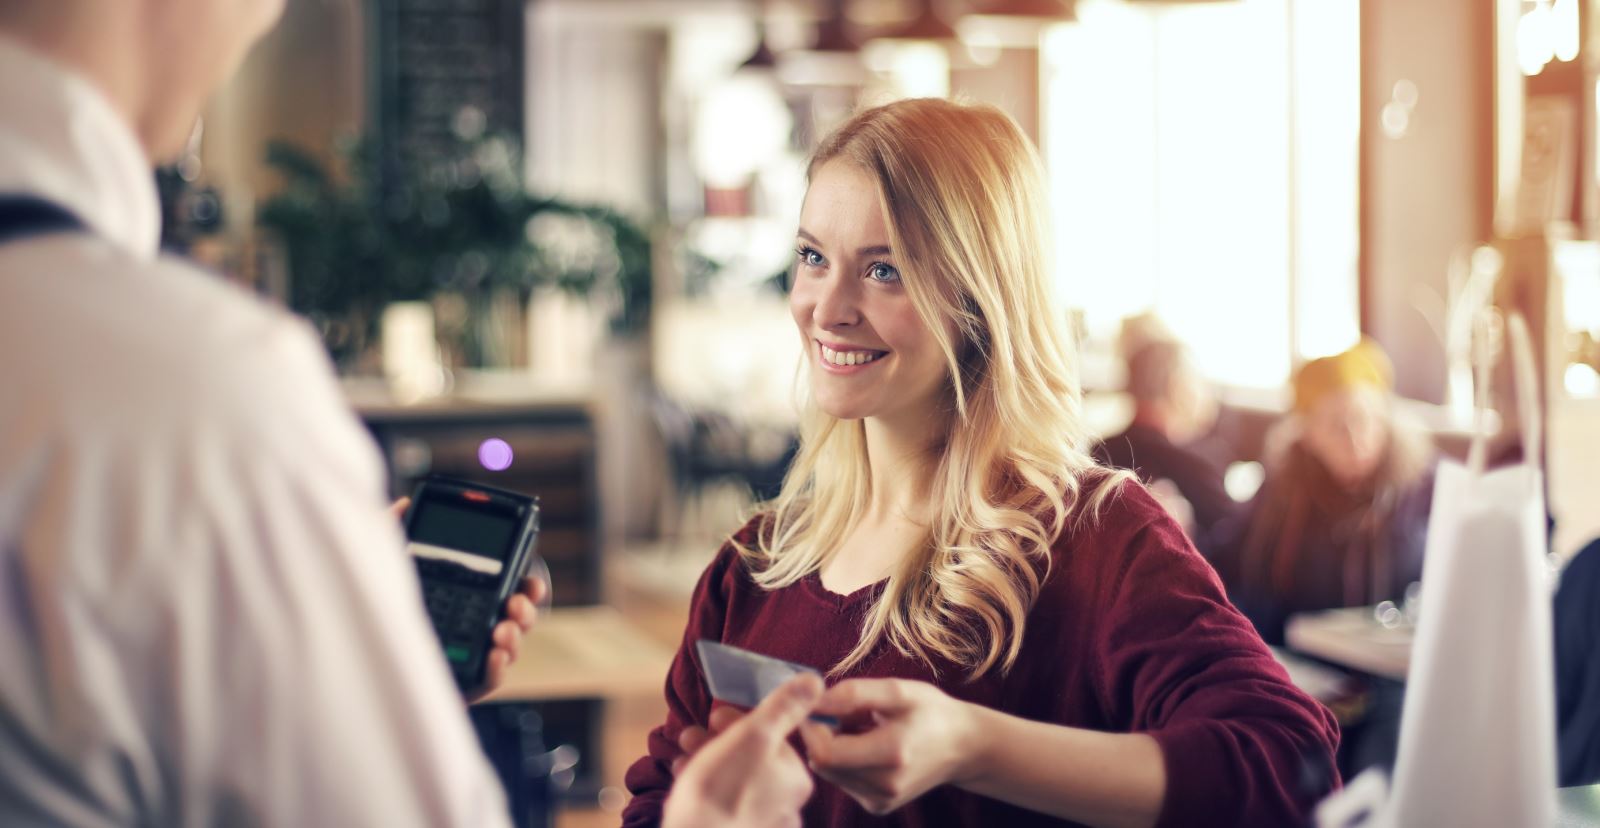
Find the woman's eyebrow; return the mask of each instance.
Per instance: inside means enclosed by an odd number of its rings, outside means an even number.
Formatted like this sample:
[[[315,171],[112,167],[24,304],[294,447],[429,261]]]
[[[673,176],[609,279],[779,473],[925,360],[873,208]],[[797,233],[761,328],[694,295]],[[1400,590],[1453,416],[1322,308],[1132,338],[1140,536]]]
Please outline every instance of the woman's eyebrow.
[[[874,245],[865,247],[858,248],[856,252],[860,256],[875,255],[893,255],[890,247],[886,245]],[[809,242],[820,247],[824,246],[821,241],[803,228],[799,228],[797,235]]]

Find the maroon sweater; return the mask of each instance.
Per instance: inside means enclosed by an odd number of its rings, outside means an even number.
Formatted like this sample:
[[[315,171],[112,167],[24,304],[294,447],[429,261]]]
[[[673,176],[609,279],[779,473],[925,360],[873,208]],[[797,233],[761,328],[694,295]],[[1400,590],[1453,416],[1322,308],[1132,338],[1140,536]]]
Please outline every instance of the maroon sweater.
[[[1291,826],[1304,823],[1312,803],[1333,785],[1337,726],[1327,710],[1292,686],[1251,626],[1228,602],[1219,581],[1179,528],[1141,487],[1125,486],[1094,524],[1064,536],[1054,547],[1052,569],[1027,620],[1023,650],[1010,673],[965,681],[955,665],[940,664],[939,680],[921,663],[884,646],[842,677],[900,678],[934,682],[949,695],[1031,720],[1102,731],[1146,732],[1156,739],[1164,755],[1168,786],[1159,826]],[[713,704],[692,645],[703,637],[829,670],[854,648],[865,611],[882,589],[881,583],[844,597],[827,591],[815,574],[788,588],[768,592],[753,584],[732,546],[725,544],[696,587],[685,636],[666,682],[667,721],[648,736],[648,754],[629,769],[625,782],[634,795],[624,814],[625,827],[658,825],[671,781],[670,762],[681,754],[676,737],[689,724],[705,725]],[[886,817],[873,817],[839,788],[820,779],[803,813],[806,826],[1019,826],[1071,824],[949,786],[938,787]],[[753,543],[759,517],[739,531],[740,542]]]

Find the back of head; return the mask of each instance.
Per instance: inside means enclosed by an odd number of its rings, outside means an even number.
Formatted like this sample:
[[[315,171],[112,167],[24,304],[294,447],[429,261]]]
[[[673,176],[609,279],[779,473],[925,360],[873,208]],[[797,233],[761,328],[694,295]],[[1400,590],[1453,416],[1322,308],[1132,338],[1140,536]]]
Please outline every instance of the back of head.
[[[1186,348],[1178,342],[1167,340],[1157,340],[1145,344],[1127,357],[1127,391],[1138,402],[1164,402],[1170,397],[1176,381],[1194,370]]]
[[[1153,311],[1146,311],[1123,318],[1121,323],[1116,343],[1118,353],[1125,362],[1146,346],[1156,342],[1178,342],[1179,339],[1162,318]]]
[[[127,122],[152,160],[163,161],[181,150],[203,105],[230,77],[250,47],[274,25],[283,11],[285,0],[5,0],[0,3],[0,36],[24,45],[90,82]]]
[[[1211,428],[1217,416],[1217,401],[1200,372],[1189,349],[1175,339],[1155,338],[1143,342],[1126,357],[1127,378],[1126,389],[1135,402],[1137,411],[1147,424],[1159,427],[1173,442],[1184,443],[1196,438]]]

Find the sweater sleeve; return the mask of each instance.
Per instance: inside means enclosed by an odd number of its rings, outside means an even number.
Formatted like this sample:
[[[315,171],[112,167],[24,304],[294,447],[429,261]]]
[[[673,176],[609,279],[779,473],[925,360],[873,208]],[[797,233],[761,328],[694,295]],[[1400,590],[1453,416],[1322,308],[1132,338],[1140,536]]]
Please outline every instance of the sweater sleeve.
[[[740,577],[740,564],[736,550],[726,544],[702,575],[694,590],[685,631],[665,684],[667,720],[648,734],[646,755],[637,760],[626,772],[625,785],[633,796],[623,813],[623,828],[640,828],[660,825],[666,798],[673,781],[670,764],[683,753],[678,744],[679,734],[691,725],[706,726],[713,703],[694,646],[695,642],[703,638],[720,641],[728,605],[728,592],[734,578]],[[742,541],[752,528],[748,526],[740,534]]]
[[[1186,540],[1177,524],[1162,514],[1136,532],[1120,557],[1121,571],[1112,578],[1095,644],[1102,700],[1131,730],[1149,733],[1162,748],[1168,784],[1158,826],[1284,826],[1304,824],[1314,803],[1338,782],[1333,759],[1339,733],[1331,712],[1294,687],[1247,620],[1229,604],[1213,571]]]

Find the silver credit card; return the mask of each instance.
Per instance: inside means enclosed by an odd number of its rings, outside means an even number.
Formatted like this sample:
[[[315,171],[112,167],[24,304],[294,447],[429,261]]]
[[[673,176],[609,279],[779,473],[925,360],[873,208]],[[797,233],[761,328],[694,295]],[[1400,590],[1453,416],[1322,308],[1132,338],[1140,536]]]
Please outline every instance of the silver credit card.
[[[817,669],[805,665],[786,661],[707,639],[701,639],[696,642],[696,649],[712,696],[721,701],[744,708],[754,708],[769,694],[790,678],[801,673],[821,674]],[[813,721],[835,727],[839,726],[836,718],[815,714],[809,717]]]

